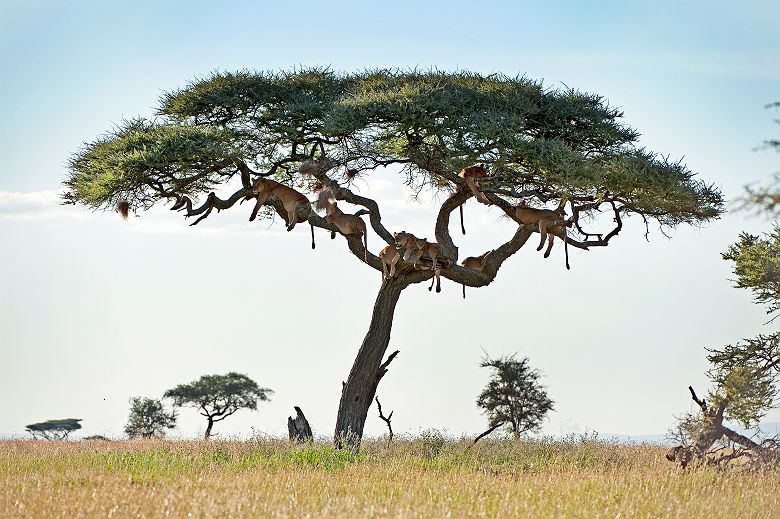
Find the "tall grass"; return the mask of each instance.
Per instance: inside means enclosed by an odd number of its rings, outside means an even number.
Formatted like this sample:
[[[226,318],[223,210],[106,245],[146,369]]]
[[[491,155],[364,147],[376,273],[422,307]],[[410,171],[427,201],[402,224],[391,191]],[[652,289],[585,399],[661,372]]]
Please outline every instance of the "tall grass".
[[[247,441],[92,441],[72,442],[0,441],[0,517],[524,517],[780,517],[780,472],[720,473],[707,469],[682,471],[666,461],[661,447],[614,445],[591,440],[545,441],[486,441],[475,446],[434,433],[426,433],[417,438],[395,440],[389,447],[383,440],[366,441],[360,454],[338,451],[324,443],[295,446],[276,440]]]

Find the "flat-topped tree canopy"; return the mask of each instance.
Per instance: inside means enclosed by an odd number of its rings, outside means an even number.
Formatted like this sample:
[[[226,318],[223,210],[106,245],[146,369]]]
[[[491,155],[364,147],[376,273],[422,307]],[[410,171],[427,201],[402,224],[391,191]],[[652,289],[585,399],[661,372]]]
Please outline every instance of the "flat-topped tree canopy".
[[[54,419],[32,424],[26,426],[26,431],[30,432],[34,438],[40,437],[49,440],[61,440],[67,438],[69,433],[82,427],[80,423],[83,419],[66,418],[68,419]]]
[[[583,212],[596,211],[595,203],[615,201],[622,214],[637,213],[666,225],[701,222],[719,216],[722,200],[718,190],[700,181],[680,162],[671,161],[635,146],[638,134],[620,122],[622,114],[599,96],[571,90],[544,89],[541,83],[523,77],[487,76],[466,72],[408,72],[381,70],[344,74],[318,69],[284,72],[260,72],[216,73],[162,97],[157,120],[132,120],[85,147],[72,158],[65,200],[96,208],[113,206],[120,198],[145,209],[161,199],[204,195],[236,175],[244,174],[244,188],[255,175],[273,174],[279,181],[296,183],[301,161],[327,157],[338,174],[350,169],[360,172],[398,163],[411,181],[448,189],[457,181],[457,171],[476,162],[487,162],[495,177],[483,190],[503,199],[533,198],[541,202],[571,201],[583,207]]]
[[[491,284],[504,261],[517,252],[542,225],[520,225],[512,238],[489,253],[480,270],[458,266],[458,250],[449,233],[449,216],[475,193],[458,173],[465,167],[483,162],[490,175],[479,182],[480,198],[520,222],[514,207],[519,202],[569,208],[571,231],[556,223],[548,231],[579,249],[606,245],[622,230],[623,218],[634,214],[663,226],[703,223],[721,215],[723,201],[719,190],[695,178],[686,166],[637,146],[638,133],[621,122],[622,112],[610,106],[602,97],[569,89],[547,89],[529,78],[467,72],[372,70],[345,74],[317,68],[280,72],[216,73],[162,96],[156,119],[127,121],[106,136],[86,145],[72,158],[64,201],[96,208],[126,207],[145,208],[168,199],[197,224],[216,210],[227,210],[241,200],[258,196],[258,204],[268,205],[292,224],[303,222],[344,235],[352,253],[379,271],[383,261],[365,250],[359,233],[343,232],[328,215],[320,217],[309,204],[294,202],[287,210],[278,195],[253,193],[253,184],[262,177],[270,177],[290,188],[316,191],[315,185],[325,187],[335,199],[364,207],[374,231],[388,244],[396,246],[392,232],[383,225],[379,202],[351,190],[351,180],[381,167],[395,166],[407,184],[448,193],[439,209],[435,227],[437,262],[443,276],[465,286],[480,287]],[[389,341],[393,311],[403,288],[432,278],[435,269],[420,269],[403,260],[392,276],[383,278],[369,330],[342,393],[335,437],[359,443],[367,411],[389,362],[381,363]],[[430,268],[434,255],[418,260]],[[272,186],[291,197],[300,193]],[[595,218],[606,209],[611,218]],[[584,228],[605,222],[608,228]]]

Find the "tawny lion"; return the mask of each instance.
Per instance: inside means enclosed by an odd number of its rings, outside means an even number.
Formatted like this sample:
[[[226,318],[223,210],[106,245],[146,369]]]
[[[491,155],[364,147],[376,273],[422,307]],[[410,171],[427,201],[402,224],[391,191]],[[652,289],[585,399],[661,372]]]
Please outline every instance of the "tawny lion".
[[[490,202],[479,187],[480,180],[489,176],[489,174],[484,163],[479,163],[467,167],[460,171],[459,176],[463,178],[469,189],[479,202],[490,206]],[[464,203],[459,206],[460,220],[462,232],[465,236],[466,233],[463,218],[463,207]]]
[[[563,226],[564,234],[564,238],[566,235],[566,227],[570,226],[571,222],[567,220],[563,206],[555,210],[531,208],[523,202],[520,202],[514,206],[515,220],[522,224],[533,225],[537,225],[541,236],[541,241],[536,251],[540,251],[544,247],[545,241],[549,238],[548,246],[544,254],[545,258],[549,257],[554,241],[554,234],[548,233],[548,229],[553,226],[559,225]],[[564,244],[566,263],[566,268],[570,269],[568,257],[568,241],[564,239]]]
[[[431,243],[424,239],[419,238],[408,232],[403,231],[394,233],[394,238],[402,254],[403,261],[411,261],[415,267],[423,254],[427,254],[431,258],[434,275],[429,291],[433,289],[434,281],[436,284],[436,292],[440,292],[440,268],[437,267],[437,258],[440,251],[438,243]]]
[[[346,235],[355,234],[364,236],[364,261],[367,262],[367,253],[368,249],[367,242],[367,227],[363,219],[359,216],[345,213],[338,208],[336,199],[328,188],[325,188],[320,191],[316,205],[317,210],[324,209],[326,213],[325,220],[336,226],[341,234]],[[331,232],[331,238],[335,238],[335,233]]]
[[[292,230],[297,223],[301,223],[308,220],[304,216],[303,220],[297,216],[296,209],[298,205],[303,205],[310,206],[310,202],[306,196],[292,188],[271,179],[262,177],[255,180],[252,188],[252,192],[256,198],[256,203],[250,216],[249,221],[254,221],[261,206],[265,204],[269,196],[274,196],[282,201],[284,208],[287,213],[286,222],[288,232]],[[312,244],[312,249],[316,248],[315,247],[313,225],[311,226]]]
[[[492,250],[486,252],[479,256],[475,257],[468,257],[462,260],[461,264],[463,267],[473,269],[481,272],[485,266],[485,262],[487,258],[493,251]],[[465,283],[462,287],[462,292],[464,300],[466,296],[466,288]]]
[[[402,258],[395,245],[388,245],[380,251],[378,256],[382,262],[383,274],[383,280],[392,278],[395,272],[396,266]]]

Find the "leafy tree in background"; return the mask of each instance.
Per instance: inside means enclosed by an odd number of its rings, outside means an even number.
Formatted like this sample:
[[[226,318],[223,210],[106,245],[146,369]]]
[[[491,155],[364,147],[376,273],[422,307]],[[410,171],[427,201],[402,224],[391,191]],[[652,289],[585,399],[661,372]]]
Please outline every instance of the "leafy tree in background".
[[[196,408],[200,414],[207,418],[207,427],[203,438],[210,439],[214,423],[221,421],[233,414],[240,409],[256,410],[259,401],[269,401],[269,395],[273,393],[271,389],[259,387],[257,383],[245,375],[232,372],[225,375],[204,375],[196,381],[178,386],[165,392],[164,397],[173,399],[175,407],[187,406]]]
[[[750,186],[746,186],[746,195],[743,197],[742,202],[744,208],[755,210],[760,213],[764,213],[772,217],[780,216],[780,173],[775,173],[773,181],[766,185],[756,187]],[[763,147],[780,151],[780,138],[775,138],[764,141]],[[777,102],[767,105],[768,108],[780,109],[780,102]],[[780,119],[775,119],[776,123],[780,124]]]
[[[124,431],[130,438],[135,438],[139,437],[143,438],[164,437],[166,429],[173,429],[176,425],[176,410],[166,411],[161,401],[157,399],[138,397],[132,397],[130,401],[131,406],[127,424]]]
[[[553,408],[554,403],[548,396],[545,389],[539,382],[540,373],[530,367],[528,358],[516,359],[515,354],[496,359],[484,358],[479,366],[491,369],[491,378],[477,399],[477,404],[488,417],[489,429],[477,437],[473,443],[504,425],[509,429],[515,438],[519,438],[522,434],[538,430],[544,418]]]
[[[48,440],[65,440],[71,432],[79,429],[82,427],[80,423],[81,419],[68,418],[64,419],[48,420],[43,422],[31,424],[26,426],[26,431],[30,432],[34,438],[38,439],[40,438]]]
[[[481,288],[493,282],[504,262],[524,246],[539,226],[522,224],[487,256],[482,271],[459,266],[460,253],[449,231],[451,213],[473,197],[458,171],[483,161],[491,175],[480,187],[493,211],[515,218],[514,205],[522,201],[536,207],[568,208],[572,227],[566,240],[570,246],[585,250],[606,246],[622,231],[625,218],[634,216],[667,229],[682,224],[700,224],[720,216],[723,198],[716,188],[701,181],[680,162],[670,160],[637,146],[638,133],[621,122],[622,113],[599,96],[570,89],[554,90],[528,78],[458,72],[374,70],[341,74],[319,68],[286,72],[216,73],[162,97],[157,120],[128,120],[112,132],[88,144],[72,157],[63,201],[95,208],[145,209],[167,201],[197,224],[214,213],[233,208],[240,201],[253,198],[254,181],[267,176],[299,190],[310,191],[316,186],[329,188],[339,204],[354,204],[369,216],[371,228],[387,245],[395,246],[393,234],[385,225],[378,202],[357,192],[353,181],[386,166],[400,173],[402,180],[418,190],[429,188],[442,196],[435,223],[435,240],[439,248],[437,265],[426,255],[415,265],[403,261],[380,287],[367,333],[342,390],[334,435],[336,445],[358,448],[369,407],[389,363],[383,359],[389,343],[394,311],[404,288],[430,280],[436,270],[457,284]],[[338,234],[339,228],[303,203],[296,208],[297,219]],[[363,262],[365,250],[359,234],[345,234],[348,249]],[[265,204],[284,218],[287,214],[279,198],[271,195]],[[381,273],[382,262],[370,252],[364,262]],[[564,227],[550,229],[559,238],[566,236]]]

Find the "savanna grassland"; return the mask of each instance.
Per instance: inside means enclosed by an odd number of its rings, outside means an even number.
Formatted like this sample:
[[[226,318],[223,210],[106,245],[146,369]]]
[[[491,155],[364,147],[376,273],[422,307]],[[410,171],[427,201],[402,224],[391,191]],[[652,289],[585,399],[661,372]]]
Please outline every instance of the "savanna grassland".
[[[379,440],[365,442],[359,455],[336,451],[326,444],[295,446],[279,441],[86,441],[52,442],[25,440],[0,442],[0,517],[371,517],[757,517],[780,517],[780,472],[746,473],[703,469],[682,471],[664,459],[664,447],[613,445],[591,440],[511,442],[489,440],[470,448],[468,442],[448,440],[434,433],[411,440],[395,440],[390,446]]]

